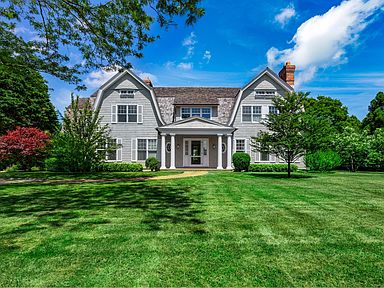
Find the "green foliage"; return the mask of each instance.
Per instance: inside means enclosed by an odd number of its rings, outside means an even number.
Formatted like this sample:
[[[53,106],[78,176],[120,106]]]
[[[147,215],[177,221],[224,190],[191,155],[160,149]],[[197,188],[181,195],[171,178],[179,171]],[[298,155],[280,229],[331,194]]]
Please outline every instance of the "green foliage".
[[[370,138],[365,131],[361,131],[353,129],[354,128],[347,127],[344,132],[337,136],[335,140],[336,151],[341,157],[344,166],[349,170],[353,172],[357,171],[361,167],[367,165],[368,161],[368,157],[371,151]]]
[[[324,172],[333,170],[338,167],[342,164],[342,160],[338,153],[334,151],[328,150],[326,151],[317,151],[309,153],[307,153],[304,159],[305,164],[309,170],[313,171],[317,171]]]
[[[232,161],[234,166],[234,170],[235,172],[248,171],[250,163],[250,155],[244,152],[235,152],[232,156]]]
[[[384,128],[377,128],[375,131],[374,136],[373,134],[370,138],[370,145],[371,149],[369,150],[368,161],[367,169],[371,170],[380,171],[384,171]]]
[[[379,92],[376,96],[371,102],[369,107],[369,111],[367,115],[363,120],[362,124],[364,128],[368,129],[370,133],[374,133],[375,130],[379,128],[384,128],[384,94],[383,92]]]
[[[46,159],[45,158],[44,167],[46,171],[57,172],[62,170],[64,170],[60,168],[60,166],[61,162],[56,158],[55,157],[51,157]]]
[[[155,41],[159,37],[150,32],[156,21],[160,27],[167,29],[171,25],[175,25],[174,17],[186,16],[186,25],[194,24],[197,19],[204,15],[204,9],[198,7],[200,0],[158,0],[130,1],[122,0],[100,1],[85,0],[79,1],[61,1],[51,0],[37,1],[27,0],[25,1],[1,1],[0,22],[0,62],[9,67],[13,65],[19,69],[26,66],[36,70],[50,74],[70,83],[80,84],[81,80],[79,75],[96,68],[109,67],[116,67],[131,68],[130,60],[134,57],[143,57],[142,51],[147,44]],[[17,34],[15,27],[28,25],[34,35],[33,39],[24,39]],[[71,62],[71,51],[65,47],[76,47],[76,53],[85,60],[85,65]]]
[[[250,164],[249,168],[249,172],[287,172],[288,170],[288,164]],[[290,166],[291,172],[294,172],[298,170],[298,166],[293,164],[291,165]]]
[[[143,170],[143,165],[139,163],[129,163],[109,162],[103,162],[105,163],[100,163],[95,169],[96,171],[101,172],[142,172]]]
[[[151,170],[152,171],[159,171],[160,169],[160,161],[155,157],[150,157],[148,158],[147,158],[145,162],[145,166],[146,168]]]
[[[10,166],[5,169],[5,172],[14,172],[19,171],[20,167],[19,169],[19,165],[15,164],[14,164]]]
[[[298,93],[293,92],[291,93],[287,93],[284,97],[278,96],[273,99],[273,103],[280,113],[276,114],[270,114],[265,124],[269,131],[267,132],[261,131],[257,137],[253,137],[251,144],[254,150],[271,154],[273,154],[287,162],[289,166],[298,159],[305,153],[306,143],[306,139],[304,133],[305,126],[303,122],[303,105],[309,93],[298,92]],[[291,170],[288,168],[288,177],[290,177]]]
[[[20,70],[20,67],[3,65],[0,60],[0,136],[9,131],[14,129],[18,126],[25,127],[36,127],[43,131],[54,132],[58,125],[57,115],[55,109],[50,100],[48,92],[48,87],[43,77],[37,72],[32,69],[26,67]]]
[[[347,107],[343,105],[341,101],[330,97],[320,96],[316,98],[306,98],[304,101],[304,106],[303,123],[305,128],[304,130],[306,142],[306,150],[312,152],[322,150],[326,150],[330,148],[337,134],[342,133],[345,127],[354,127],[358,128],[360,125],[360,121],[354,116],[349,117]]]
[[[71,106],[65,114],[62,130],[57,132],[53,140],[53,147],[51,157],[56,158],[61,171],[82,172],[89,172],[105,160],[106,154],[113,151],[118,148],[116,145],[111,144],[110,130],[108,125],[101,125],[101,118],[98,110],[94,110],[88,99],[80,107],[79,102],[79,97],[72,98]]]

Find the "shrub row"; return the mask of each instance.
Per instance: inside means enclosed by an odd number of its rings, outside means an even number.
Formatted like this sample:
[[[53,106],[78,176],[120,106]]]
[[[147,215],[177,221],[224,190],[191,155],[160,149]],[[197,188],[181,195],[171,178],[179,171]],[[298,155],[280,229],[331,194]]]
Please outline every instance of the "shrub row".
[[[312,171],[317,171],[324,172],[333,170],[338,167],[342,164],[342,160],[338,153],[333,151],[328,150],[330,151],[318,151],[306,154],[305,158],[304,156],[304,161],[307,168]]]
[[[249,172],[288,172],[288,164],[250,164],[249,168]],[[294,164],[291,164],[291,172],[294,172],[298,170],[298,166]]]
[[[96,169],[96,171],[101,172],[142,172],[143,170],[143,165],[139,163],[122,163],[108,162],[104,162],[99,165]]]

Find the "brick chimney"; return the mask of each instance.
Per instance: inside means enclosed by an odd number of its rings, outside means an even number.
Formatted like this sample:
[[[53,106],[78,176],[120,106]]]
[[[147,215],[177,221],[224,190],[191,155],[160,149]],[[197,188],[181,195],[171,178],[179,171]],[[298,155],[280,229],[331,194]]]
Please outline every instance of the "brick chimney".
[[[147,77],[143,79],[144,83],[151,87],[153,87],[153,85],[149,77]]]
[[[279,77],[292,87],[294,87],[294,74],[296,66],[291,64],[290,62],[286,62],[284,67],[283,67],[279,73]]]

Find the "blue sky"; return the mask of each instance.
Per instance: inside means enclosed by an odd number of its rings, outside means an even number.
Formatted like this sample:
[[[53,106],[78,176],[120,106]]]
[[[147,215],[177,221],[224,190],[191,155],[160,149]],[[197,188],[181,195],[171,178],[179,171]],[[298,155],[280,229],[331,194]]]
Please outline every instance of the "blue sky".
[[[384,21],[384,0],[367,0],[327,1],[310,0],[306,1],[258,1],[206,0],[202,2],[207,14],[193,26],[185,26],[181,20],[177,27],[171,27],[167,32],[154,27],[152,32],[160,34],[161,39],[145,48],[143,59],[132,59],[135,72],[141,76],[149,76],[156,86],[214,86],[241,87],[267,66],[278,72],[286,60],[298,65],[296,90],[311,92],[311,96],[325,95],[339,99],[349,108],[349,112],[361,119],[365,116],[369,103],[378,91],[384,91],[384,30],[382,29]],[[74,87],[50,76],[46,76],[50,87],[54,89],[50,94],[53,102],[60,111],[69,103],[70,94]],[[112,72],[94,71],[84,77],[84,82],[89,89],[76,94],[87,96],[111,76]],[[79,57],[73,54],[73,62],[82,61]]]

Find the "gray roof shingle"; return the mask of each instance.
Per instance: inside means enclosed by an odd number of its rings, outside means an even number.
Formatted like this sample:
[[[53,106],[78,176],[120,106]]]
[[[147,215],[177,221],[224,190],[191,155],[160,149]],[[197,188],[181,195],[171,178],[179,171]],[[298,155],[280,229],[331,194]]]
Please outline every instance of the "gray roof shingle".
[[[193,105],[219,105],[219,98],[235,98],[241,88],[210,87],[154,87],[156,97],[174,97],[174,105],[186,105],[184,104]]]

